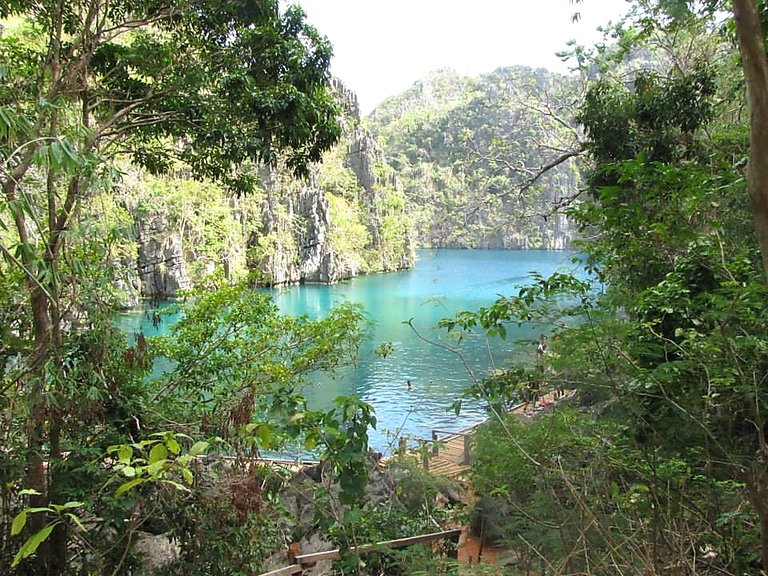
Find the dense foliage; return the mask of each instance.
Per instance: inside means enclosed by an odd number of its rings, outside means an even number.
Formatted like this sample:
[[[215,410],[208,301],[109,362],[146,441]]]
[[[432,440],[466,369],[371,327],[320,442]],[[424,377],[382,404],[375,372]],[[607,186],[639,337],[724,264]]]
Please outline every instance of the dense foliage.
[[[656,22],[645,21],[646,31],[632,39],[647,49],[661,45],[670,52],[669,67],[638,71],[618,78],[606,75],[591,84],[579,112],[593,165],[587,177],[589,198],[569,211],[589,240],[579,244],[595,277],[595,287],[563,278],[540,279],[534,288],[498,301],[493,307],[454,320],[452,326],[482,325],[494,331],[511,319],[558,320],[547,368],[549,382],[578,391],[583,414],[564,410],[524,427],[502,415],[479,438],[479,458],[473,474],[482,499],[476,509],[478,526],[491,538],[513,548],[528,569],[561,574],[658,573],[734,574],[757,573],[765,563],[766,529],[766,348],[767,290],[743,171],[748,152],[746,127],[737,113],[743,96],[730,90],[739,74],[731,50],[708,51],[715,34],[686,11],[687,20],[671,20],[672,34]],[[543,305],[559,291],[571,305],[559,308]],[[494,401],[500,391],[479,386],[477,392]],[[563,311],[575,317],[575,323],[562,317]]]
[[[734,20],[721,24],[723,2],[639,2],[635,26],[618,25],[615,46],[578,53],[588,85],[577,107],[574,83],[539,70],[503,68],[476,81],[441,72],[379,108],[369,122],[389,153],[354,165],[349,150],[375,146],[354,120],[340,115],[327,78],[331,48],[294,7],[282,13],[277,2],[83,2],[7,2],[0,6],[0,143],[2,199],[0,211],[0,570],[26,574],[130,574],[145,570],[142,543],[161,533],[179,545],[164,573],[257,573],[275,561],[289,543],[314,537],[341,548],[424,532],[448,519],[441,494],[450,488],[405,462],[382,469],[367,448],[368,431],[377,421],[369,404],[341,396],[326,410],[308,407],[302,393],[314,374],[352,363],[366,331],[365,311],[348,304],[321,320],[282,317],[268,296],[239,281],[256,261],[290,261],[310,236],[296,206],[331,215],[327,230],[330,257],[359,273],[408,265],[412,221],[425,244],[447,246],[555,246],[566,216],[580,227],[580,247],[592,282],[561,275],[541,279],[489,307],[442,322],[451,331],[484,329],[503,338],[507,322],[536,322],[554,333],[540,366],[516,365],[476,384],[470,392],[488,401],[490,420],[476,437],[471,523],[485,544],[503,545],[515,555],[514,574],[745,574],[768,570],[768,288],[765,151],[761,89],[768,95],[762,3],[733,0]],[[124,335],[113,326],[115,311],[128,298],[137,245],[136,214],[143,223],[170,222],[185,241],[196,287],[177,304],[183,317],[166,336]],[[423,551],[344,558],[337,568],[353,573],[454,573],[459,570]],[[575,391],[580,410],[566,407],[524,423],[505,412],[535,385]],[[319,457],[322,463],[298,473],[254,462],[253,457],[286,450]],[[267,219],[249,218],[262,203],[274,208]],[[310,178],[308,186],[275,168]],[[342,133],[355,144],[333,148]]]
[[[3,161],[0,236],[3,318],[1,411],[2,496],[0,569],[33,574],[131,572],[136,531],[162,522],[162,503],[177,493],[190,491],[196,474],[195,462],[210,443],[193,439],[215,431],[227,452],[239,449],[234,437],[244,431],[249,448],[279,445],[276,429],[332,451],[330,477],[343,476],[345,499],[359,494],[371,408],[349,398],[326,413],[310,413],[300,422],[264,424],[257,416],[253,397],[300,403],[300,395],[281,392],[289,384],[299,389],[302,375],[344,361],[355,346],[360,314],[348,309],[320,324],[279,318],[272,304],[247,290],[204,284],[213,293],[195,298],[173,344],[148,341],[140,335],[131,343],[111,325],[124,288],[123,273],[136,261],[132,212],[152,211],[155,219],[176,220],[200,251],[200,264],[232,256],[233,232],[244,232],[209,209],[224,202],[219,188],[189,179],[212,179],[240,193],[254,189],[258,165],[277,165],[278,159],[299,175],[339,138],[338,110],[329,86],[330,45],[309,25],[298,7],[282,12],[276,2],[234,3],[10,2],[0,7],[4,24],[0,38],[0,155]],[[128,161],[156,173],[173,171],[178,180],[152,179],[147,197],[126,199],[121,183],[130,180]],[[231,394],[220,396],[198,363],[203,360],[232,386]],[[158,380],[146,376],[158,354],[178,368]],[[296,344],[288,364],[267,352],[282,341]],[[204,195],[216,200],[196,207]],[[215,217],[219,228],[204,222]]]

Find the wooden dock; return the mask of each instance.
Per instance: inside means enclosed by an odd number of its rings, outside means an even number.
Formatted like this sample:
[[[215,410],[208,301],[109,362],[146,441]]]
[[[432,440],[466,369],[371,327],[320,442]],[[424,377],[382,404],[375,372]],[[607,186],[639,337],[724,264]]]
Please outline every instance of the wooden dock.
[[[420,457],[423,467],[434,475],[452,478],[460,478],[468,471],[471,460],[471,447],[475,429],[483,423],[474,425],[459,432],[442,432],[438,430],[433,431],[431,442],[409,453],[416,457]],[[566,391],[559,398],[555,399],[555,391],[548,391],[537,401],[536,409],[525,411],[530,407],[525,403],[521,403],[512,407],[509,412],[524,420],[535,418],[539,414],[546,412],[559,403],[573,396],[574,391]]]

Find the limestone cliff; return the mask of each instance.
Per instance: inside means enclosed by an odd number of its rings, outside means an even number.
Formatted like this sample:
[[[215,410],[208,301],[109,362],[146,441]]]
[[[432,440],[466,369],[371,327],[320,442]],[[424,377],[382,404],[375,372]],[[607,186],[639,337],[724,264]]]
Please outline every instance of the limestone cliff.
[[[298,189],[288,194],[281,193],[281,189],[275,182],[268,182],[267,193],[262,206],[261,228],[249,240],[257,257],[249,263],[263,274],[265,284],[278,285],[306,282],[332,283],[358,275],[361,271],[353,260],[333,250],[328,241],[328,232],[331,224],[328,200],[322,190],[310,184],[299,184]]]
[[[246,198],[232,198],[214,184],[191,181],[183,175],[161,178],[134,171],[125,179],[124,204],[131,218],[135,253],[135,273],[120,276],[119,286],[127,305],[135,303],[137,294],[147,298],[166,298],[194,285],[207,274],[218,271],[231,279],[246,277],[248,273],[262,283],[276,285],[306,282],[332,283],[361,274],[407,268],[413,265],[414,251],[404,195],[391,171],[386,170],[386,162],[379,143],[361,126],[356,96],[337,81],[335,91],[341,110],[340,122],[344,130],[343,138],[305,180],[296,180],[287,170],[262,168],[258,171],[259,190]]]
[[[570,247],[578,230],[558,208],[578,195],[581,184],[578,165],[572,158],[542,172],[544,166],[555,165],[557,157],[581,145],[572,103],[579,89],[573,78],[523,67],[510,67],[475,78],[463,77],[449,70],[438,71],[415,83],[410,89],[385,101],[367,119],[377,139],[383,142],[387,160],[405,190],[412,213],[416,215],[416,232],[419,245],[450,248],[559,249]]]
[[[265,190],[260,227],[251,237],[251,266],[262,272],[266,282],[275,285],[304,282],[331,283],[361,274],[407,268],[413,265],[414,250],[402,195],[392,174],[388,176],[378,173],[376,168],[386,165],[381,148],[369,132],[360,125],[359,108],[354,94],[336,80],[334,88],[342,113],[339,119],[344,129],[342,140],[313,172],[308,181],[300,182],[286,176],[285,171],[263,171],[261,181]]]
[[[137,219],[136,224],[138,249],[137,268],[138,275],[141,285],[141,291],[145,296],[158,297],[176,294],[178,290],[189,288],[190,284],[185,268],[184,252],[180,230],[169,229],[162,217],[156,214],[147,219]]]

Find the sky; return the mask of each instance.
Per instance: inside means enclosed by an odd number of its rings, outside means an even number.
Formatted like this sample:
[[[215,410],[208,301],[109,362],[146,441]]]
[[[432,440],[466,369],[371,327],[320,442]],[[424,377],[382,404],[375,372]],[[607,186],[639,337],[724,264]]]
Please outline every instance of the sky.
[[[330,40],[335,49],[330,71],[357,94],[362,113],[366,114],[386,98],[403,91],[431,71],[448,67],[462,74],[473,76],[492,71],[501,66],[524,65],[547,68],[553,71],[567,72],[568,68],[554,53],[565,49],[569,38],[589,44],[601,38],[595,28],[617,18],[627,11],[627,0],[584,0],[578,6],[567,0],[288,0],[302,6],[309,22]],[[572,22],[574,11],[582,16],[578,22]]]

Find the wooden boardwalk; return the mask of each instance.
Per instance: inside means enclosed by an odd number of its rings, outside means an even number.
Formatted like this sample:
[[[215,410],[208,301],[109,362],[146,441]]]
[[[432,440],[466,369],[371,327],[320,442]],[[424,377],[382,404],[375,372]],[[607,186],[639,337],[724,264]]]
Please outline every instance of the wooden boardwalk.
[[[468,454],[476,428],[486,422],[482,422],[459,432],[453,433],[448,433],[443,437],[434,438],[436,434],[433,432],[434,449],[428,451],[425,459],[422,448],[410,454],[422,458],[422,463],[427,470],[434,475],[452,478],[462,477],[468,471],[472,453]],[[539,414],[548,411],[558,403],[573,396],[573,391],[567,391],[559,398],[555,400],[555,391],[548,391],[537,402],[537,408],[526,413],[526,403],[521,403],[512,407],[509,412],[524,420],[535,418]]]

